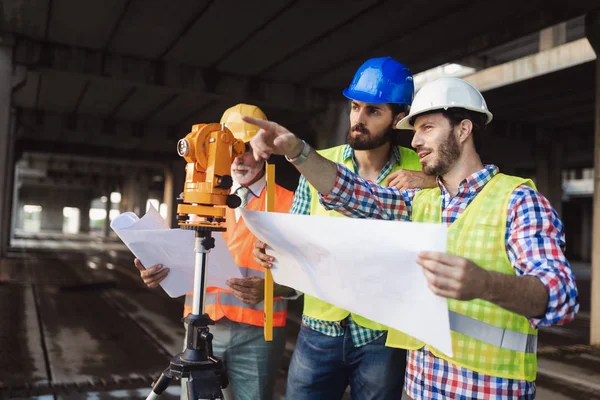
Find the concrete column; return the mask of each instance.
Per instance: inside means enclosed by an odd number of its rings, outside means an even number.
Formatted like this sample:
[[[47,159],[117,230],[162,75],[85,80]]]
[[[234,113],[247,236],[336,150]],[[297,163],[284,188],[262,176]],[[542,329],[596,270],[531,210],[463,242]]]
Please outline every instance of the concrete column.
[[[134,207],[133,211],[140,217],[144,215],[146,211],[146,203],[149,197],[149,185],[151,177],[149,176],[147,171],[141,171],[135,186],[134,196],[135,200]]]
[[[137,171],[132,171],[130,175],[124,179],[123,186],[121,195],[120,212],[122,213],[130,211],[134,211],[135,199],[135,194],[137,175]]]
[[[165,175],[164,196],[163,201],[167,206],[167,216],[166,220],[170,223],[171,228],[175,228],[178,226],[176,217],[177,215],[177,206],[178,204],[176,200],[180,193],[182,193],[184,189],[185,177],[185,168],[186,164],[184,159],[180,159],[173,162],[167,167],[165,167]]]
[[[593,216],[593,211],[589,208],[587,203],[583,203],[581,207],[581,221],[580,248],[579,252],[582,262],[589,262],[590,260],[591,245],[592,229],[591,223]]]
[[[10,116],[12,88],[13,60],[13,42],[12,37],[4,36],[0,35],[0,187],[2,191],[0,195],[0,257],[4,256],[9,245],[11,212],[13,171],[12,163],[14,148],[10,134]]]
[[[90,195],[86,200],[80,203],[78,207],[80,209],[79,232],[85,234],[89,234],[90,230],[90,221],[89,214],[93,197]]]
[[[150,178],[147,172],[140,170],[135,170],[125,180],[123,186],[120,208],[120,213],[130,211],[141,217],[145,212],[146,202],[148,198],[149,184]]]
[[[566,23],[560,23],[560,24],[544,29],[540,31],[539,44],[539,51],[544,51],[560,45],[566,43]]]
[[[63,206],[59,204],[52,201],[42,202],[41,225],[41,231],[52,232],[62,232],[63,224]]]
[[[549,137],[549,132],[537,126],[537,133],[535,150],[536,170],[536,182],[537,188],[551,203],[560,216],[562,214],[562,176],[563,154],[562,145],[558,142]]]
[[[324,112],[309,120],[310,126],[317,132],[316,141],[314,145],[317,149],[321,149],[331,147],[345,143],[350,126],[349,125],[350,101],[343,99],[339,101],[331,101]]]
[[[594,125],[595,133],[594,158],[594,193],[592,211],[593,209],[592,257],[591,290],[590,341],[592,345],[600,345],[600,63],[598,60],[600,57],[600,8],[586,15],[585,22],[585,27],[586,35],[595,52],[598,57],[596,60],[596,74],[595,78],[596,86],[595,107],[595,121]]]
[[[103,231],[103,235],[104,237],[108,237],[110,232],[110,211],[112,207],[112,203],[110,197],[111,190],[108,190],[106,195],[107,199],[106,204],[105,202],[106,217],[104,221]]]
[[[14,173],[15,177],[14,175],[13,188],[12,207],[10,226],[10,234],[9,241],[14,233],[18,226],[18,222],[20,213],[18,200],[18,196],[19,190],[21,183],[18,179]]]

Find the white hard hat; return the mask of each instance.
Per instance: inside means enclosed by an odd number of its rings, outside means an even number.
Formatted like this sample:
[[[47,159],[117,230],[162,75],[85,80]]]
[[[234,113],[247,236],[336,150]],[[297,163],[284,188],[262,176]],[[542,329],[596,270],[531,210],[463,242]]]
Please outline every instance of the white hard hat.
[[[488,123],[492,120],[493,116],[487,107],[485,100],[482,95],[473,85],[466,81],[458,78],[450,77],[444,77],[425,84],[416,94],[411,106],[410,113],[396,124],[396,129],[412,129],[413,127],[410,121],[416,116],[429,111],[453,108],[461,108],[486,114]]]

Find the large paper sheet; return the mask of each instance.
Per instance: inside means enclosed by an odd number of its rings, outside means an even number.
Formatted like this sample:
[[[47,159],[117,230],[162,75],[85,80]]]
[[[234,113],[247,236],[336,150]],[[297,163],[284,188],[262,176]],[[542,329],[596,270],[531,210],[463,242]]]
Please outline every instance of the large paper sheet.
[[[442,225],[422,223],[282,214],[243,210],[242,214],[249,229],[261,240],[269,245],[267,252],[275,257],[272,273],[275,281],[370,319],[406,333],[452,356],[452,351],[447,303],[445,299],[436,295],[429,289],[421,268],[416,262],[417,253],[424,250],[446,252],[446,227]]]
[[[168,276],[162,281],[160,285],[170,297],[178,297],[187,293],[193,291],[195,254],[194,249],[195,233],[189,230],[171,229],[155,208],[151,207],[141,219],[131,212],[127,212],[120,215],[111,222],[111,227],[135,256],[147,267],[157,264],[161,264],[170,269]],[[242,276],[220,233],[214,231],[212,235],[215,240],[215,246],[209,253],[207,259],[207,286],[215,286],[223,288],[228,288],[224,282],[230,278],[241,278]]]

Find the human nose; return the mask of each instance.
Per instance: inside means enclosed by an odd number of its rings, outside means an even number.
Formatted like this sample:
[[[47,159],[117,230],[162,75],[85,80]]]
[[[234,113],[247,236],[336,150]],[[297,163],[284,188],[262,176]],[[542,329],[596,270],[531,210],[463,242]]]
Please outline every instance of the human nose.
[[[413,138],[411,142],[411,146],[416,149],[424,144],[423,140],[421,136],[418,132],[415,131]]]

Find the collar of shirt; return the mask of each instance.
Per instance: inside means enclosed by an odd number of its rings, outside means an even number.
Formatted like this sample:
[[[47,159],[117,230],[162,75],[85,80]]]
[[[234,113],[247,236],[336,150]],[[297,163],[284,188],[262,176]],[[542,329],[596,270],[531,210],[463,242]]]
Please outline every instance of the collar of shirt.
[[[457,193],[457,196],[465,196],[467,193],[472,194],[478,193],[495,175],[499,173],[499,168],[492,164],[486,164],[484,168],[474,173],[463,180],[459,185]],[[438,186],[445,198],[448,193],[449,193],[444,184],[440,176],[436,178]]]
[[[262,177],[248,187],[250,191],[248,201],[251,201],[252,196],[256,197],[260,197],[260,196],[266,185],[266,174],[263,173]],[[231,189],[231,193],[235,193],[241,186],[241,185],[234,181]]]
[[[397,146],[392,145],[388,162],[386,164],[383,168],[378,178],[376,183],[378,184],[391,172],[392,166],[400,162],[400,153]],[[354,159],[354,149],[350,145],[346,144],[343,150],[343,160],[345,161],[349,159],[352,159],[355,174],[358,173],[358,168]]]
[[[266,175],[267,174],[263,173],[262,177],[248,187],[249,191],[247,200],[248,202],[254,197],[259,197],[266,186]],[[241,211],[239,207],[234,210],[236,221],[238,223],[241,216]],[[241,186],[237,182],[233,182],[232,188],[231,189],[231,193],[235,193]]]

